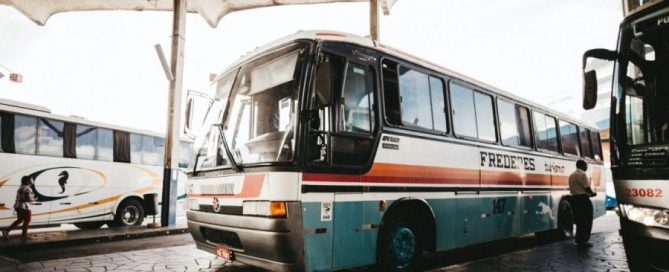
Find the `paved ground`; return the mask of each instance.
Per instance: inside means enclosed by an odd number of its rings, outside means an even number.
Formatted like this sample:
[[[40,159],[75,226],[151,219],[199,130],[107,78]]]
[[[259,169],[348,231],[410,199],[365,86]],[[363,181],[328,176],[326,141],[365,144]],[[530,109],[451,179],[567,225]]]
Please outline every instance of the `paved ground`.
[[[487,244],[468,249],[435,254],[426,258],[427,271],[628,271],[621,239],[617,232],[618,222],[615,214],[611,213],[596,220],[592,241],[595,247],[585,250],[578,250],[571,241],[551,242],[538,242],[531,235]],[[244,272],[261,270],[238,264],[229,264],[208,253],[195,249],[193,244],[173,246],[163,246],[159,248],[115,252],[84,254],[89,256],[66,258],[56,257],[51,259],[48,252],[33,252],[42,256],[25,257],[31,253],[16,254],[16,258],[24,260],[24,262],[7,258],[0,259],[0,271],[60,271],[64,272],[81,271],[239,271]],[[94,247],[111,247],[105,243]],[[189,243],[188,239],[184,239],[184,243]],[[480,252],[492,252],[487,255]],[[138,243],[146,243],[135,239]],[[496,252],[494,248],[502,248]]]

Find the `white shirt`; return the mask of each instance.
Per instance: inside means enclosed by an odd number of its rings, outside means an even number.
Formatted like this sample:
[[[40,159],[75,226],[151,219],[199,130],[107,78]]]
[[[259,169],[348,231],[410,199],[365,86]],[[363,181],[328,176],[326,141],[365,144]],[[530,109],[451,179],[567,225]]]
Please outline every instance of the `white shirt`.
[[[573,195],[589,195],[589,193],[584,189],[591,186],[590,185],[590,184],[586,174],[583,170],[579,169],[576,169],[569,177],[569,185],[570,193]]]

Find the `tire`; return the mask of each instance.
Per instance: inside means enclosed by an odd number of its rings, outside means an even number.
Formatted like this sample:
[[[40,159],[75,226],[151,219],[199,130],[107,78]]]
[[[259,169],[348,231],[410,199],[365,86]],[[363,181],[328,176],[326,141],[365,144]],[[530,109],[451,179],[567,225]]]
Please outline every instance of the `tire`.
[[[419,229],[415,224],[420,221],[410,216],[391,217],[387,223],[382,227],[379,244],[379,267],[381,271],[416,271],[421,261],[424,243],[420,240],[423,236],[419,233]]]
[[[562,200],[559,205],[558,214],[558,226],[556,234],[558,239],[562,240],[567,239],[574,237],[574,225],[575,223],[573,210],[570,203],[566,200]]]
[[[122,202],[119,206],[116,213],[113,221],[112,226],[117,227],[132,226],[141,225],[144,219],[145,213],[142,204],[138,200],[134,199],[127,199]]]
[[[80,229],[85,230],[91,230],[98,229],[107,222],[97,221],[93,221],[95,222],[86,222],[74,223],[75,226]]]

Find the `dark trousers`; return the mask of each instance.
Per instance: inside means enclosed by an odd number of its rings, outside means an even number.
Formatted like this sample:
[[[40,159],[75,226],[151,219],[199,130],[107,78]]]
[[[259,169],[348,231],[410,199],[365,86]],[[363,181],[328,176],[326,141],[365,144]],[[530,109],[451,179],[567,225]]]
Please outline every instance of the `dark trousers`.
[[[571,202],[574,215],[574,220],[577,228],[576,229],[575,242],[580,244],[584,244],[588,242],[590,238],[593,220],[593,208],[592,203],[587,195],[575,195],[571,197]]]
[[[22,237],[27,237],[27,233],[31,220],[32,214],[31,210],[19,209],[17,209],[17,220],[15,221],[6,229],[7,233],[20,224],[23,223],[22,230]]]

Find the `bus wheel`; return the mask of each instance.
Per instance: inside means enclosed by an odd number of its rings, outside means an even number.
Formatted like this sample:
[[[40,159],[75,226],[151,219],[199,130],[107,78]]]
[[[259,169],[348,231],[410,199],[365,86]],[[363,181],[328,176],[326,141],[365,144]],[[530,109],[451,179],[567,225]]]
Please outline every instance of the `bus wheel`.
[[[122,202],[119,206],[116,213],[113,224],[115,226],[126,226],[141,225],[144,219],[144,212],[143,208],[141,204],[138,200],[133,199],[129,199]]]
[[[384,226],[381,234],[380,253],[380,263],[382,271],[415,271],[422,255],[422,248],[419,234],[415,225],[416,220],[410,220],[410,218],[402,219],[391,218],[386,226]]]
[[[573,211],[569,202],[565,200],[562,200],[559,206],[558,215],[558,224],[557,235],[558,239],[567,239],[573,237],[574,233],[574,216]]]
[[[88,222],[74,223],[75,226],[80,229],[85,230],[89,230],[98,229],[103,225],[106,223],[104,222],[97,221],[95,222]]]

